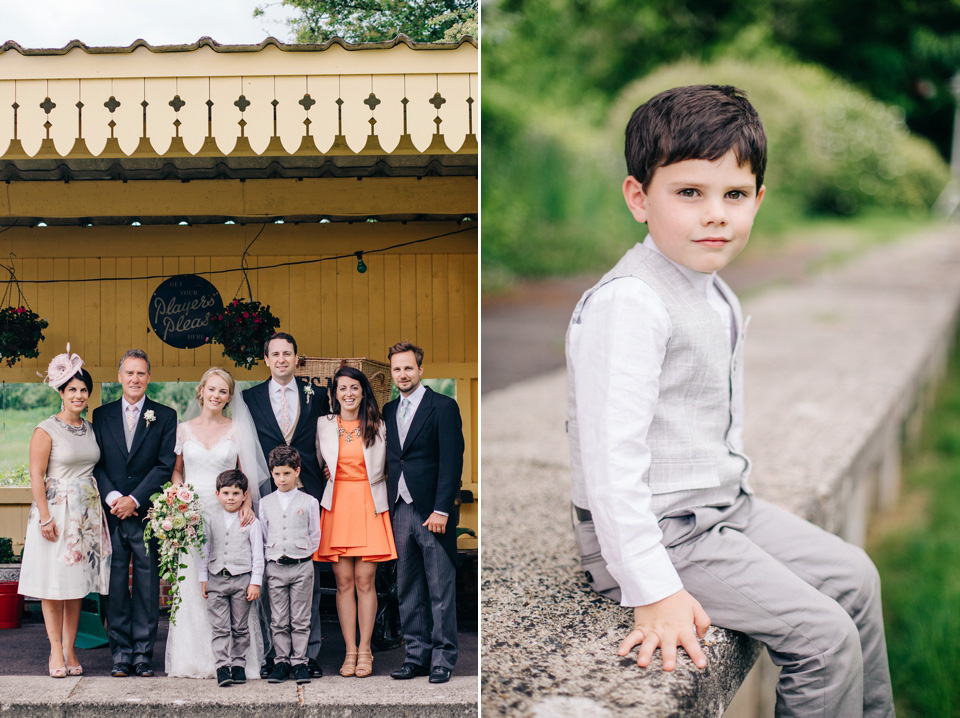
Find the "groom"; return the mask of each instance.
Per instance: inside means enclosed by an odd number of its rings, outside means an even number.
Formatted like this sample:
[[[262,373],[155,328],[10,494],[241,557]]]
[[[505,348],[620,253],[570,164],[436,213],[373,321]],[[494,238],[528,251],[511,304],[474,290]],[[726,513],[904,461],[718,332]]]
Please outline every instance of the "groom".
[[[320,501],[325,483],[322,475],[316,448],[316,433],[318,417],[329,413],[329,401],[325,390],[314,391],[307,383],[293,377],[299,361],[296,339],[288,333],[276,333],[264,345],[264,360],[271,373],[271,379],[243,391],[243,397],[250,411],[265,459],[276,446],[287,444],[297,449],[301,457],[301,472],[300,477],[304,492]],[[321,643],[319,608],[321,589],[318,573],[320,564],[314,562],[314,593],[312,598],[311,627],[307,652],[309,669],[312,679],[323,676],[317,660]],[[261,669],[261,678],[267,678],[273,670],[273,651],[270,650]],[[261,497],[276,489],[271,478],[269,485],[260,486]],[[269,624],[264,631],[265,639],[268,634]]]
[[[111,674],[116,677],[136,676],[151,677],[155,674],[151,663],[157,631],[159,612],[159,581],[156,546],[145,542],[143,521],[152,496],[171,476],[175,463],[176,411],[146,398],[145,393],[150,380],[150,364],[146,354],[141,349],[130,349],[121,358],[118,375],[122,390],[122,398],[95,409],[92,416],[94,432],[100,451],[100,459],[94,470],[99,490],[107,509],[112,544],[111,573],[107,606],[108,637],[114,664]],[[133,564],[132,595],[129,587],[128,578],[131,559]]]

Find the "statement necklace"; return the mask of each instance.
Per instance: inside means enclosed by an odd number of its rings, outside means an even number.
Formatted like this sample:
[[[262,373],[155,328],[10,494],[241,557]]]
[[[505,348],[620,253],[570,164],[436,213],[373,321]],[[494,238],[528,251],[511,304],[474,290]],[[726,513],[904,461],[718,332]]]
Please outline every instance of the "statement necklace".
[[[61,420],[58,416],[54,415],[53,418],[57,424],[75,436],[81,437],[86,434],[87,427],[86,423],[81,419],[81,426],[73,426]]]
[[[349,431],[343,428],[340,417],[338,415],[338,429],[337,431],[338,437],[343,437],[346,443],[351,443],[355,435],[357,438],[361,437],[361,433],[359,425],[352,430]]]

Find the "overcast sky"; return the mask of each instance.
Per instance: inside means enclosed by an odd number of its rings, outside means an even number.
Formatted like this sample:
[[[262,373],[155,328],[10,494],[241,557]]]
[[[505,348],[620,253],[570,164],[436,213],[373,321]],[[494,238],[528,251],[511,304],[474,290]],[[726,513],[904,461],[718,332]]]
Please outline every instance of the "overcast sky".
[[[292,42],[292,36],[283,20],[296,13],[276,2],[269,6],[265,17],[253,18],[253,10],[259,4],[267,4],[265,0],[121,0],[0,0],[0,43],[11,39],[28,48],[59,48],[76,38],[91,46],[126,46],[138,39],[143,39],[154,45],[191,43],[206,35],[223,44],[255,44],[270,36],[285,42]]]

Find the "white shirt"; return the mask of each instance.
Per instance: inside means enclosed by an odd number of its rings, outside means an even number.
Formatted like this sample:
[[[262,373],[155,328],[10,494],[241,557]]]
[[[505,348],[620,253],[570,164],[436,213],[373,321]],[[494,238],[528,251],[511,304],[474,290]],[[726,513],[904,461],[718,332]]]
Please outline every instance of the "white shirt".
[[[285,398],[288,406],[291,425],[295,425],[297,420],[299,399],[298,394],[298,385],[294,377],[288,384],[284,385],[279,384],[276,380],[271,377],[268,388],[270,398],[271,406],[278,423],[281,424],[281,416],[282,402]]]
[[[138,421],[143,411],[143,407],[145,403],[146,395],[144,394],[138,402],[131,404],[127,401],[125,397],[121,398],[122,421],[126,424],[127,418],[127,413],[131,407],[136,407],[137,411],[136,417]],[[120,492],[115,490],[108,493],[105,499],[105,503],[112,508],[115,501],[124,495]],[[130,496],[134,501],[138,509],[140,504],[135,497]]]
[[[260,521],[255,519],[246,529],[250,534],[250,543],[252,563],[250,585],[262,586],[262,581],[265,563],[262,531]],[[202,545],[200,553],[200,560],[198,564],[198,577],[200,581],[208,581],[209,551],[209,541],[205,541]],[[235,522],[239,521],[239,511],[230,513],[221,507],[224,523],[227,529],[233,526]]]
[[[400,432],[400,417],[403,401],[409,401],[409,406],[406,419],[408,430],[419,406],[425,394],[426,388],[422,383],[407,397],[401,396],[401,403],[398,407],[397,416],[397,420],[398,436]],[[403,473],[401,473],[398,483],[398,494],[406,503],[410,504],[414,503],[407,487]],[[448,513],[431,509],[432,512],[448,517]]]
[[[593,428],[611,439],[603,452],[593,451],[591,446],[581,442],[583,477],[593,516],[603,518],[594,524],[610,571],[620,584],[622,606],[636,606],[654,603],[684,588],[661,540],[662,535],[650,506],[652,493],[642,478],[649,470],[651,456],[646,437],[659,395],[659,377],[671,329],[670,317],[659,295],[642,280],[626,277],[601,286],[583,306],[580,323],[571,326],[569,341],[570,360],[577,366],[576,402],[579,416],[601,425]],[[714,283],[714,274],[704,274],[674,263],[717,313],[731,334],[731,351],[736,331],[731,308]],[[738,445],[742,444],[743,390],[742,379],[733,386],[731,439]],[[643,244],[659,252],[650,235]]]

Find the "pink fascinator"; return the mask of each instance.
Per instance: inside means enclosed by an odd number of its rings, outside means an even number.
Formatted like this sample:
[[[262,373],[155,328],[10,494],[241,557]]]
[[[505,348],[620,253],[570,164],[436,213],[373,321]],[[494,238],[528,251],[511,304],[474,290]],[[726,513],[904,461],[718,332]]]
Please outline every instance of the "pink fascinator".
[[[43,379],[45,384],[56,389],[64,384],[80,370],[84,363],[79,355],[70,353],[70,344],[67,342],[66,352],[55,356],[51,361],[48,367],[46,375]]]

